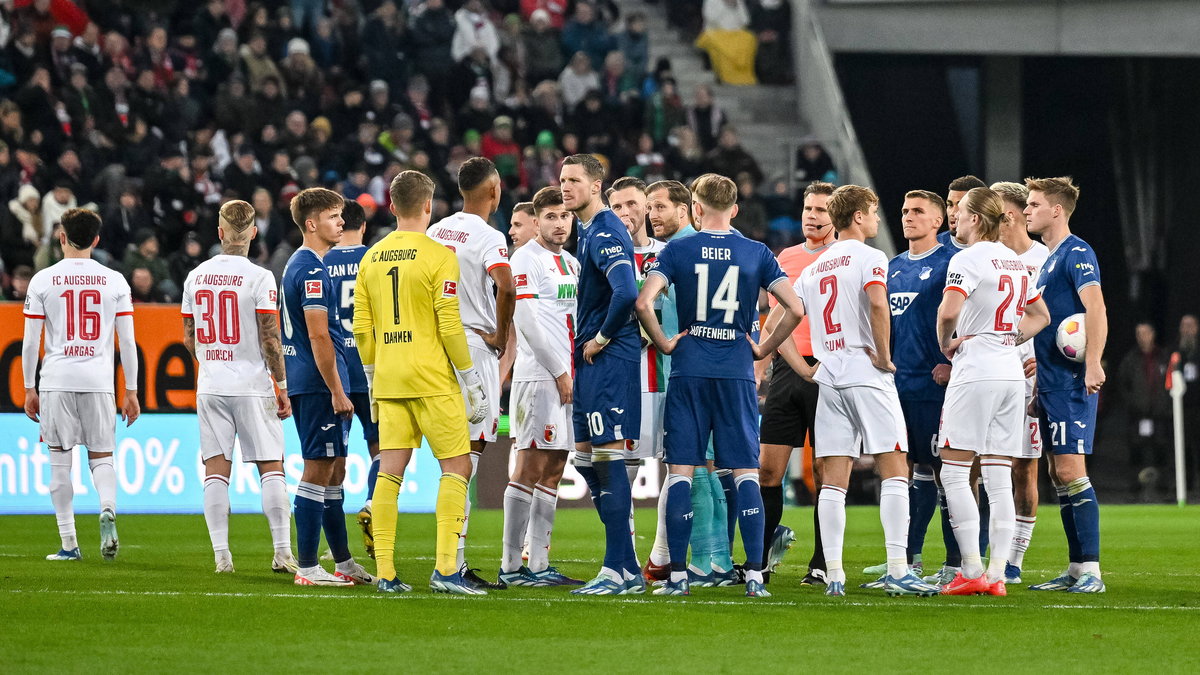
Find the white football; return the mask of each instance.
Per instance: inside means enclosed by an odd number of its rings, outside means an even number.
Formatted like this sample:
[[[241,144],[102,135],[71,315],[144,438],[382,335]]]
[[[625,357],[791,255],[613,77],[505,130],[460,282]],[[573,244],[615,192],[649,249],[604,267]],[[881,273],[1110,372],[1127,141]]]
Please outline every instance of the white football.
[[[1084,362],[1086,345],[1085,313],[1077,313],[1063,320],[1059,325],[1056,332],[1056,345],[1061,354],[1066,358],[1074,362],[1080,363]]]

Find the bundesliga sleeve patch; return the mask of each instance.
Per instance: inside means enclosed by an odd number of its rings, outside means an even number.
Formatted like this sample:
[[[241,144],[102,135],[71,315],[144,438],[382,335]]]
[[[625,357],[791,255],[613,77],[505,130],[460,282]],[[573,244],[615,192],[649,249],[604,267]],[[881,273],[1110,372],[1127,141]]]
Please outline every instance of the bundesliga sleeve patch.
[[[305,280],[305,298],[319,298],[323,297],[323,281],[318,279],[319,280]]]
[[[268,293],[268,298],[269,302],[273,303],[277,303],[277,291],[271,288]]]
[[[499,256],[505,259],[509,258],[508,257],[508,252],[507,248],[503,247],[498,248],[498,250]]]
[[[443,297],[457,297],[457,282],[448,280],[443,282]]]
[[[884,279],[886,276],[884,269],[881,267],[874,267],[872,270],[872,275],[877,278]]]
[[[524,274],[514,275],[514,283],[516,287],[524,287],[528,285],[527,275]]]

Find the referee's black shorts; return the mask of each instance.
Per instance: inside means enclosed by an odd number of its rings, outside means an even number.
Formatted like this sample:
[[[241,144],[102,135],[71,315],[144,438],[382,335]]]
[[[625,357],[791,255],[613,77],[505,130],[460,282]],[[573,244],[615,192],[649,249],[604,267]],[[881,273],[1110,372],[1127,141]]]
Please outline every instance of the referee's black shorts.
[[[774,359],[772,376],[768,386],[766,400],[761,414],[760,443],[793,447],[803,447],[806,435],[811,433],[815,440],[814,422],[818,398],[819,385],[805,380],[791,368],[782,357],[778,356]],[[810,366],[818,363],[812,356],[804,356]]]

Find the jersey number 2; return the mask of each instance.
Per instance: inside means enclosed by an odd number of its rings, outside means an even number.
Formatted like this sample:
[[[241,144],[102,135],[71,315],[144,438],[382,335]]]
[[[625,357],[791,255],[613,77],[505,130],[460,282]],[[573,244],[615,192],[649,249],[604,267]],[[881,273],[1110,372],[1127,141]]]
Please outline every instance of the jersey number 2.
[[[829,293],[829,299],[823,312],[823,316],[826,335],[832,335],[842,331],[841,324],[833,322],[833,314],[838,296],[837,276],[830,275],[821,279],[819,283],[819,289],[822,294]]]
[[[710,302],[707,296],[709,276],[709,264],[696,264],[694,268],[697,278],[697,295],[696,320],[701,323],[707,321],[709,308],[720,311],[724,311],[723,324],[730,324],[734,323],[734,316],[740,305],[738,300],[739,266],[731,265],[727,268]]]

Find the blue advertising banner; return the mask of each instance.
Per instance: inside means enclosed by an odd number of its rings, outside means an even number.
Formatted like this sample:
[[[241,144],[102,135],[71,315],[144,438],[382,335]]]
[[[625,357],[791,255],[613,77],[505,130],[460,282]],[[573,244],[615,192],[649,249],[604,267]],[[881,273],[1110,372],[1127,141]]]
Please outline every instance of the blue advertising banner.
[[[204,470],[200,456],[198,420],[195,414],[145,414],[127,429],[119,419],[117,423],[117,448],[114,455],[118,484],[118,511],[124,513],[203,513],[202,501]],[[48,449],[39,441],[38,425],[19,413],[1,413],[0,418],[0,514],[53,514],[48,488],[50,477]],[[441,473],[437,462],[426,447],[413,454],[399,497],[400,512],[433,512]],[[351,432],[346,479],[344,483],[346,511],[356,511],[366,499],[366,478],[370,459],[357,422]],[[236,451],[230,485],[231,508],[234,513],[261,513],[261,503],[257,467],[242,463]],[[77,448],[73,469],[76,513],[98,513],[99,507],[88,469],[85,451]],[[304,468],[294,424],[285,420],[285,476],[292,495]]]

